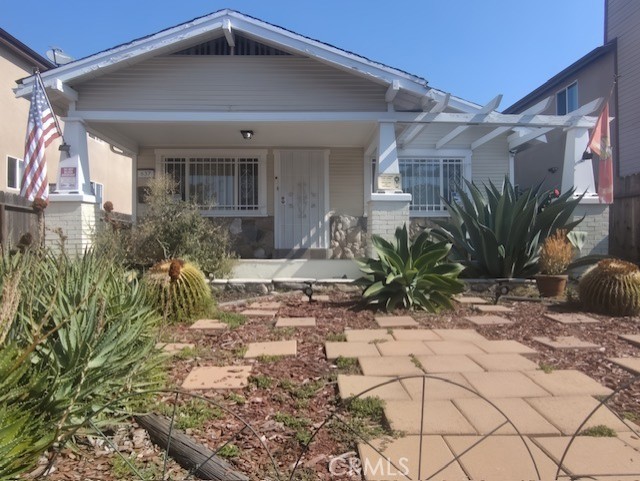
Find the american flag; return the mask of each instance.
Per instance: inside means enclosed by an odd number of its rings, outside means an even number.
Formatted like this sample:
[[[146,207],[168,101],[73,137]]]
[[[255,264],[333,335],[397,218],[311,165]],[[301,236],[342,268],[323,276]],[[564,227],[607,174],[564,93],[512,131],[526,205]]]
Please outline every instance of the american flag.
[[[24,160],[25,169],[22,180],[21,195],[32,201],[36,198],[47,199],[49,195],[45,149],[53,140],[61,135],[53,112],[47,97],[40,75],[36,72],[32,94],[27,130]]]

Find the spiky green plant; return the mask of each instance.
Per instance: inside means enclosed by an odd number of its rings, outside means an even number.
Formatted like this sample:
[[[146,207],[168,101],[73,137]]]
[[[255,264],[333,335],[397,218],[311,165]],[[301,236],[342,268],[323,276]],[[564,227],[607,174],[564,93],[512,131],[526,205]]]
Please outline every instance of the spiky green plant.
[[[640,269],[635,264],[617,259],[606,259],[601,261],[584,274],[579,283],[579,297],[584,307],[592,311],[615,316],[632,316],[640,314]]]
[[[429,232],[423,231],[410,243],[406,225],[396,229],[394,244],[379,236],[373,234],[371,242],[379,258],[371,258],[358,262],[360,269],[366,275],[359,281],[367,286],[363,293],[363,299],[366,304],[376,306],[391,312],[397,307],[424,309],[431,312],[438,312],[442,307],[451,308],[451,296],[463,291],[464,285],[457,277],[464,267],[460,264],[447,262],[446,260],[452,245],[446,242],[432,242]]]
[[[156,302],[161,313],[170,321],[187,321],[205,313],[213,306],[212,294],[203,274],[194,264],[178,259],[172,259],[159,262],[151,268],[144,276],[144,280],[150,291],[152,299]]]
[[[538,257],[541,244],[550,235],[559,228],[569,232],[583,220],[572,221],[574,211],[582,197],[574,197],[574,191],[569,191],[550,201],[550,193],[542,191],[540,186],[518,193],[507,177],[501,191],[491,182],[481,191],[474,183],[466,182],[468,193],[460,188],[459,195],[460,202],[445,202],[450,216],[447,220],[435,221],[439,228],[432,231],[436,236],[453,244],[456,256],[474,275],[497,278],[530,277],[538,272]]]
[[[77,260],[40,251],[2,260],[0,267],[0,288],[2,303],[0,307],[0,427],[0,479],[8,479],[16,473],[29,469],[41,454],[54,443],[62,446],[83,424],[84,420],[108,404],[109,408],[93,419],[94,424],[112,423],[132,409],[132,404],[114,401],[125,394],[160,387],[162,380],[158,368],[161,358],[155,351],[155,330],[161,319],[149,303],[144,290],[135,281],[129,282],[123,270],[107,260],[88,253]]]

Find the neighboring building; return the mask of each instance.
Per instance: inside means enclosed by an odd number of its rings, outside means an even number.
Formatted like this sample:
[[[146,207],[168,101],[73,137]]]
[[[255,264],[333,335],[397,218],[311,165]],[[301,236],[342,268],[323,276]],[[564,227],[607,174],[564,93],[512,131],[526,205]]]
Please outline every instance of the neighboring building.
[[[0,29],[0,126],[0,191],[18,194],[20,192],[26,131],[30,98],[16,98],[12,90],[16,88],[18,79],[32,75],[34,68],[38,68],[42,72],[55,68],[54,64],[28,47],[4,30]],[[93,136],[87,143],[91,160],[91,179],[96,189],[97,194],[102,194],[103,200],[112,200],[117,211],[128,214],[132,214],[131,183],[132,171],[130,158],[114,152],[110,145]],[[48,175],[50,183],[56,183],[60,140],[55,140],[47,150]],[[54,101],[55,110],[61,113]],[[60,123],[64,129],[64,119]]]
[[[204,215],[227,221],[238,252],[244,257],[290,257],[349,258],[363,254],[368,234],[390,236],[404,221],[419,225],[447,214],[442,198],[452,199],[462,179],[501,184],[505,177],[514,175],[510,152],[525,148],[546,132],[592,128],[596,119],[582,117],[593,112],[585,108],[566,116],[540,115],[543,105],[533,105],[526,116],[498,114],[500,95],[483,107],[430,87],[424,79],[231,10],[222,10],[45,72],[42,79],[68,120],[64,132],[73,154],[79,154],[84,173],[95,165],[86,149],[88,130],[133,155],[137,193],[143,190],[150,177],[160,172],[170,175],[180,184],[180,197],[198,202]],[[83,195],[75,199],[80,209],[60,222],[78,222],[83,208],[91,203],[90,186],[84,181]],[[581,138],[571,138],[560,149],[571,157],[581,154]],[[29,77],[17,91],[18,96],[29,96],[33,79]],[[145,206],[136,201],[133,211],[142,212]]]
[[[580,229],[587,231],[595,237],[602,238],[605,228],[609,231],[608,241],[599,246],[597,250],[628,259],[636,261],[640,260],[640,57],[640,2],[628,0],[605,0],[605,44],[589,53],[504,111],[507,115],[519,113],[546,98],[552,99],[545,113],[560,113],[584,106],[599,98],[610,99],[611,137],[614,165],[614,203],[610,206],[600,205],[600,219],[594,216],[582,224]],[[517,154],[515,164],[515,179],[523,188],[542,182],[548,188],[561,187],[562,181],[563,152],[557,149],[563,144],[567,133],[556,132],[547,134],[547,142],[539,144]],[[594,179],[597,185],[598,157],[593,162]],[[585,185],[575,185],[579,190]]]

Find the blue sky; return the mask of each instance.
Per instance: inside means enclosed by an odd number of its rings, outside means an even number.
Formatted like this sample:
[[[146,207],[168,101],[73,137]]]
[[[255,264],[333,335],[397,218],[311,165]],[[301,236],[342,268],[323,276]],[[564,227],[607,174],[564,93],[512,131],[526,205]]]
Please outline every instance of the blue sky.
[[[0,26],[41,54],[54,45],[77,58],[85,56],[223,8],[231,8],[425,78],[433,86],[478,103],[486,103],[499,93],[505,94],[500,109],[506,107],[603,42],[604,0],[324,0],[320,1],[294,0],[65,0],[58,2],[31,0],[27,9],[24,2],[0,0]]]

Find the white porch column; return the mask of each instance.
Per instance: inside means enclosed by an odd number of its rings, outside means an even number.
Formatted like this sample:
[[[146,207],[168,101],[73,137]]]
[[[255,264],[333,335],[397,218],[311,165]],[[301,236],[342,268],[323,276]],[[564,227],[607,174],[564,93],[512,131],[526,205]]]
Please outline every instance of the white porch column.
[[[64,118],[64,139],[70,147],[70,153],[61,152],[60,158],[61,162],[71,156],[78,156],[79,160],[77,164],[78,188],[78,193],[51,193],[49,197],[50,204],[45,211],[46,226],[45,239],[46,245],[55,249],[62,247],[71,255],[79,255],[92,245],[98,219],[100,214],[90,183],[90,175],[87,139],[87,133],[83,120],[75,118]],[[51,178],[57,180],[58,172],[50,172]]]
[[[409,206],[411,199],[411,194],[393,191],[372,193],[367,206],[367,228],[369,236],[376,234],[388,239],[392,239],[396,228],[409,223]],[[377,191],[377,177],[381,174],[400,174],[395,131],[395,124],[391,122],[380,122],[379,129],[375,186]],[[373,250],[370,242],[368,242],[367,250],[368,255],[373,255]]]
[[[89,159],[87,137],[87,132],[83,120],[78,118],[64,118],[64,140],[70,147],[69,156],[78,155],[80,160],[80,167],[78,175],[78,181],[79,193],[89,196],[93,196],[90,183],[90,176]],[[65,152],[61,152],[60,162],[68,157]]]
[[[561,188],[563,193],[575,187],[577,195],[585,194],[574,212],[573,220],[576,221],[584,217],[583,221],[576,227],[576,231],[583,231],[587,233],[587,241],[580,255],[595,254],[607,254],[609,239],[609,206],[605,204],[600,204],[595,185],[592,160],[583,160],[582,155],[586,149],[589,139],[588,128],[573,128],[567,130]]]

